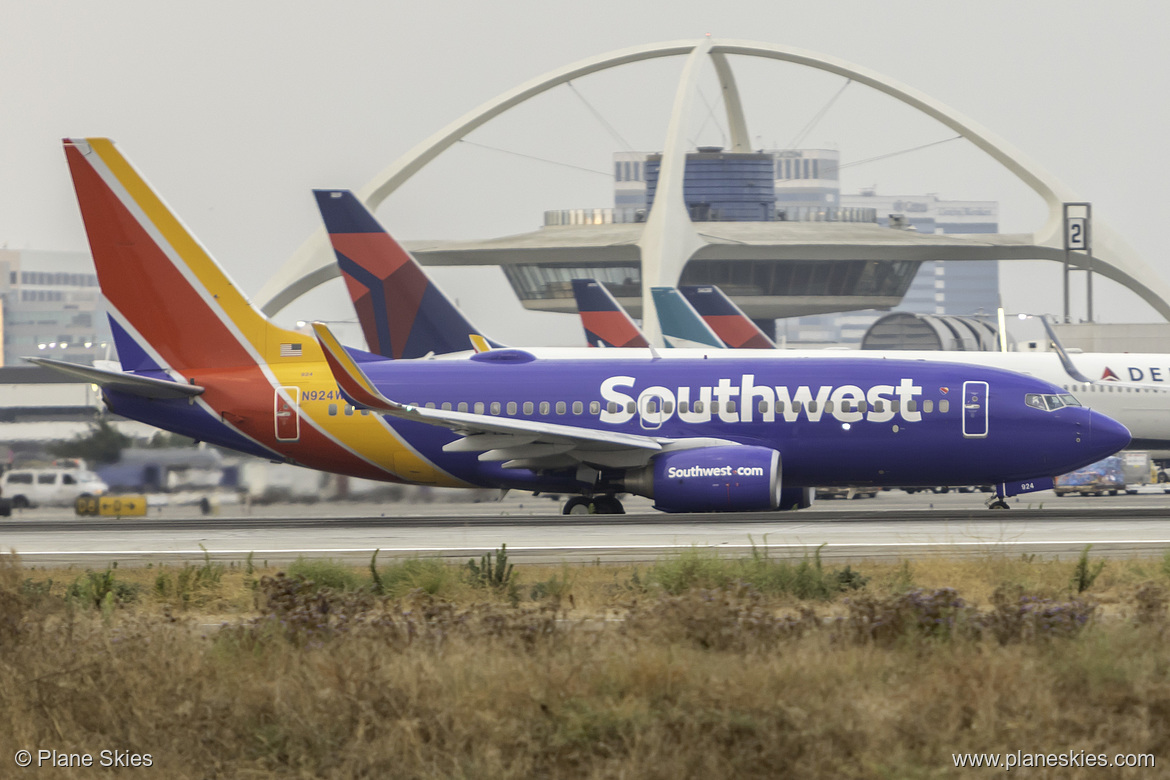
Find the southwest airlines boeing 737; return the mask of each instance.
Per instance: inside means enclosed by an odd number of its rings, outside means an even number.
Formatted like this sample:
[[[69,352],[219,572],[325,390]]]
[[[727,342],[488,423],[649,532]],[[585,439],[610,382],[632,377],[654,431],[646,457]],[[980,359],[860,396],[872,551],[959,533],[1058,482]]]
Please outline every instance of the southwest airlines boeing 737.
[[[1127,429],[1046,382],[1000,370],[928,362],[821,357],[787,361],[689,358],[663,360],[647,349],[640,358],[543,359],[521,350],[497,349],[448,360],[394,360],[341,346],[323,325],[315,325],[317,340],[264,319],[108,139],[66,140],[65,149],[102,290],[109,303],[122,371],[112,371],[39,360],[100,385],[108,407],[118,414],[235,450],[326,471],[380,480],[574,493],[565,512],[620,513],[619,493],[650,496],[659,510],[674,512],[788,509],[807,505],[812,485],[997,484],[999,498],[1049,486],[1052,478],[1115,452],[1130,441]],[[352,245],[381,240],[376,222],[355,218],[345,233]]]

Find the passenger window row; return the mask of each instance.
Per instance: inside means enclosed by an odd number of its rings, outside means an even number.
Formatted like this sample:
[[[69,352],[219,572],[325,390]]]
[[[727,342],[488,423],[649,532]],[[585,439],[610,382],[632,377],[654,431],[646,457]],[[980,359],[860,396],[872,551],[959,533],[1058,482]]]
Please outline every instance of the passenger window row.
[[[521,405],[516,402],[476,402],[442,403],[437,407],[433,401],[422,404],[425,408],[482,414],[515,416],[519,410],[527,417],[537,413],[545,417],[555,410],[555,415],[562,416],[568,413],[570,406],[567,402],[528,402]],[[739,409],[736,401],[729,401],[722,405],[717,400],[706,404],[702,401],[677,403],[678,414],[702,414],[708,406],[711,414],[734,413]],[[826,401],[823,405],[814,400],[791,402],[792,413],[834,413],[836,409],[835,401]],[[762,399],[757,406],[759,414],[784,414],[790,407],[783,401],[771,402]],[[927,398],[920,403],[915,400],[907,401],[905,411],[911,413],[920,411],[930,415],[935,409],[935,402]],[[871,407],[867,401],[842,401],[840,412],[868,413]],[[878,401],[872,404],[872,412],[878,413],[902,411],[899,400]],[[661,413],[670,415],[677,410],[674,402],[666,401],[661,404]],[[660,411],[657,399],[650,399],[646,405],[646,413],[656,414]],[[575,401],[571,403],[572,415],[583,415],[585,407],[583,402]],[[601,411],[601,401],[590,401],[589,415],[598,415]],[[605,410],[613,415],[622,409],[617,402],[609,401]],[[949,413],[949,400],[943,399],[938,402],[938,412]],[[625,404],[625,411],[632,414],[637,412],[636,402],[630,401]],[[339,412],[338,404],[330,403],[328,409],[329,416],[336,416]],[[354,413],[355,407],[345,403],[344,414],[351,417]],[[359,410],[365,416],[369,410]]]
[[[828,400],[821,405],[813,399],[805,403],[798,401],[791,403],[791,411],[798,414],[806,408],[809,413],[821,412],[831,414],[836,411],[836,403]],[[757,405],[757,411],[761,414],[767,414],[773,411],[777,414],[783,414],[790,408],[784,401],[770,402],[762,399]],[[906,403],[906,412],[934,413],[935,403],[928,399],[921,402],[911,400]],[[870,409],[870,404],[865,401],[842,401],[840,411],[848,413],[867,413]],[[875,413],[882,413],[888,410],[895,413],[901,411],[900,401],[892,400],[887,402],[877,401],[873,403],[872,408]],[[700,413],[704,412],[704,402],[698,401],[691,403],[684,401],[678,403],[679,414]],[[737,412],[737,401],[728,401],[723,407],[724,411],[731,413]],[[662,404],[662,413],[667,414],[674,413],[674,403],[667,401]],[[949,400],[939,400],[938,409],[941,414],[949,411]],[[713,400],[710,404],[710,412],[718,414],[721,408],[720,402]],[[652,400],[647,403],[647,412],[657,413],[658,405]],[[616,403],[610,402],[608,409],[611,413],[619,411]],[[636,411],[635,403],[631,402],[627,406],[627,411],[632,412]]]
[[[1140,387],[1127,386],[1127,384],[1117,381],[1107,380],[1087,385],[1080,385],[1064,386],[1064,389],[1074,392],[1108,392],[1151,393],[1165,393],[1169,391],[1165,388],[1144,386]]]

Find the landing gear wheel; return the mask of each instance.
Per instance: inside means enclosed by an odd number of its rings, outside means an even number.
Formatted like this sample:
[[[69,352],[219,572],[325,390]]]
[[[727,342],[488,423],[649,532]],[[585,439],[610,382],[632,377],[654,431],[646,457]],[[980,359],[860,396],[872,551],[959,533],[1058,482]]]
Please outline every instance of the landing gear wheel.
[[[567,501],[564,506],[562,511],[564,515],[584,515],[592,513],[593,509],[592,503],[588,498],[581,496],[574,496]]]
[[[596,514],[607,514],[616,515],[625,514],[624,508],[620,501],[613,495],[596,496],[593,502],[593,509]]]
[[[988,504],[988,508],[994,510],[1006,510],[1011,509],[1007,502],[1003,499],[996,499]]]

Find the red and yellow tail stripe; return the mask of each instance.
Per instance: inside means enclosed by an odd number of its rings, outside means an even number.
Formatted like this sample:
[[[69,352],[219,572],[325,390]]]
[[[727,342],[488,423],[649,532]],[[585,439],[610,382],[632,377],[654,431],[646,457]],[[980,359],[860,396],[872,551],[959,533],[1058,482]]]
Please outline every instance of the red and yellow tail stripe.
[[[435,473],[434,467],[377,416],[329,416],[326,404],[303,404],[298,410],[304,423],[297,442],[278,440],[273,421],[273,400],[279,387],[336,388],[320,348],[312,337],[271,324],[252,304],[108,138],[66,139],[65,148],[102,290],[118,320],[153,360],[183,382],[194,382],[208,389],[195,401],[222,422],[283,457],[310,467],[376,479],[396,479],[400,474]],[[460,485],[460,481],[438,471],[438,483]]]

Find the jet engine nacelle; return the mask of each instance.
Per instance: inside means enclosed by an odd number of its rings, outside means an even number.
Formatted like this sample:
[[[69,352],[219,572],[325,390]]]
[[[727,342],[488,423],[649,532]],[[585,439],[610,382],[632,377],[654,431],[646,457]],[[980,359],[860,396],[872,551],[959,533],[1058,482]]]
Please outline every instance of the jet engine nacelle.
[[[655,509],[666,512],[709,512],[774,510],[781,506],[781,461],[779,451],[759,446],[719,446],[669,452],[659,455],[646,467],[627,474],[625,480],[625,490],[655,499]]]

